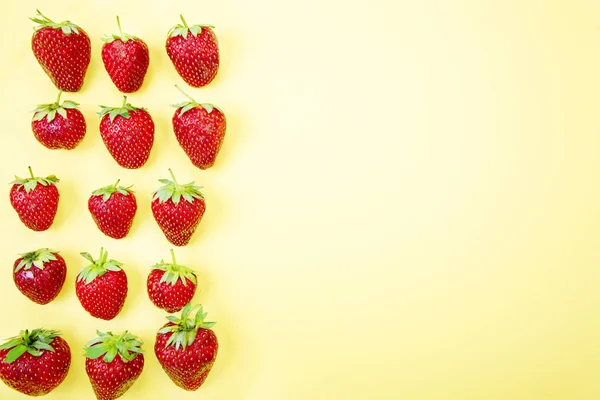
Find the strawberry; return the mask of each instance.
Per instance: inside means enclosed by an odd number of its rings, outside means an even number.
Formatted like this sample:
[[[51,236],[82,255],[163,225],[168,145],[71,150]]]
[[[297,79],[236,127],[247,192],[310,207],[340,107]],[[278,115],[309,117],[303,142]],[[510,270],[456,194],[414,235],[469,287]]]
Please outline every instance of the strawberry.
[[[29,396],[44,396],[60,385],[67,375],[71,361],[70,347],[58,331],[39,329],[35,329],[30,332],[27,330],[21,331],[19,335],[8,339],[8,341],[0,346],[0,378],[9,387]]]
[[[197,278],[194,271],[182,265],[177,264],[173,250],[171,248],[172,263],[166,263],[162,260],[154,266],[147,279],[147,289],[149,297],[153,304],[159,308],[163,309],[170,313],[178,312],[187,304],[192,300],[196,290]]]
[[[195,181],[182,185],[178,184],[171,170],[169,169],[173,181],[162,179],[158,180],[165,185],[154,192],[151,208],[155,219],[168,241],[176,246],[184,246],[189,243],[190,239],[200,222],[206,208],[204,197],[200,192],[201,187],[194,185]]]
[[[18,289],[27,297],[36,303],[41,304],[46,304],[55,299],[61,290],[66,278],[66,264],[64,259],[59,255],[57,251],[46,248],[42,248],[37,250],[22,254],[20,258],[15,261],[13,269],[13,279]]]
[[[101,232],[110,237],[117,239],[124,238],[128,233],[132,225],[137,209],[136,199],[130,186],[126,187],[118,186],[119,179],[115,184],[100,188],[94,191],[88,201],[88,208],[94,221]]]
[[[126,331],[117,336],[110,332],[105,333],[97,331],[98,337],[87,343],[85,347],[85,369],[97,399],[102,400],[113,400],[120,397],[129,390],[141,374],[144,366],[144,358],[141,347],[143,343],[139,338]]]
[[[85,252],[80,254],[92,263],[85,267],[79,272],[76,282],[76,294],[84,309],[94,317],[106,320],[111,320],[120,312],[124,304],[128,290],[128,283],[126,273],[119,267],[123,264],[113,259],[107,260],[108,254],[102,247],[100,251],[100,256],[98,260],[94,260],[90,254]]]
[[[32,50],[38,62],[57,88],[67,92],[78,92],[83,84],[85,75],[91,59],[91,46],[89,37],[83,29],[67,20],[60,23],[56,23],[45,16],[38,9],[36,18],[29,18],[38,25],[32,37]]]
[[[149,65],[149,51],[145,42],[141,39],[123,32],[121,28],[119,17],[117,15],[117,23],[120,31],[120,35],[113,34],[104,38],[105,43],[102,48],[102,58],[105,68],[114,84],[121,92],[128,93],[132,93],[136,91],[141,87]]]
[[[219,53],[217,37],[213,31],[214,26],[210,25],[198,25],[188,26],[182,15],[179,15],[184,25],[178,24],[170,29],[166,43],[166,50],[178,73],[186,83],[193,87],[201,87],[206,85],[212,81],[218,72],[219,64]]]
[[[153,145],[155,128],[153,120],[145,108],[138,108],[127,103],[127,97],[125,96],[121,107],[113,107],[99,106],[103,109],[98,113],[101,117],[100,127],[100,131],[103,141],[109,152],[119,165],[125,168],[134,169],[142,167],[148,159]]]
[[[195,391],[204,383],[215,361],[218,350],[218,344],[216,335],[210,328],[214,326],[216,322],[205,322],[206,313],[204,313],[201,305],[193,306],[189,304],[184,307],[180,318],[173,316],[167,316],[168,322],[158,331],[154,348],[156,356],[163,369],[172,381],[178,386],[189,391]],[[188,316],[194,308],[200,308],[193,319]]]
[[[60,181],[56,176],[52,175],[45,178],[38,177],[34,177],[31,167],[28,167],[30,174],[30,178],[22,178],[15,176],[16,180],[11,182],[12,186],[10,192],[10,201],[12,206],[16,211],[21,221],[30,229],[37,231],[44,231],[50,228],[54,220],[57,211],[59,199],[59,194],[56,184]]]
[[[78,108],[79,104],[69,100],[60,103],[61,90],[55,103],[38,105],[32,120],[32,129],[35,137],[41,144],[50,149],[65,149],[70,150],[75,148],[84,137],[86,133],[86,123],[82,113]]]
[[[198,103],[184,92],[176,84],[176,87],[190,100],[173,106],[177,108],[172,119],[174,133],[179,143],[191,161],[193,165],[204,170],[212,166],[222,145],[226,131],[226,119],[224,113],[217,107],[208,103]]]

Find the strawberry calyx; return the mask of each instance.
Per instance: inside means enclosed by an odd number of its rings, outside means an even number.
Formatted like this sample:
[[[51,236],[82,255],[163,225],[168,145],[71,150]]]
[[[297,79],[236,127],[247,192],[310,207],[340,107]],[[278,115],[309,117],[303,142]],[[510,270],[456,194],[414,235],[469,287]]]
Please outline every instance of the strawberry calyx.
[[[77,282],[84,281],[85,285],[89,284],[96,278],[105,274],[109,271],[117,272],[121,270],[122,263],[113,259],[108,260],[108,254],[102,247],[100,250],[100,256],[96,261],[88,252],[81,252],[80,254],[87,260],[92,263],[82,269],[77,276]]]
[[[30,173],[30,178],[21,178],[15,175],[15,180],[9,184],[18,185],[24,187],[27,194],[36,188],[37,184],[40,184],[44,186],[54,185],[60,181],[55,175],[51,175],[45,178],[39,177],[35,177],[30,166],[29,165],[28,169]]]
[[[61,29],[64,34],[68,36],[72,33],[79,34],[80,27],[67,20],[59,23],[54,22],[44,15],[36,8],[36,17],[29,19],[40,25],[33,29],[38,30],[47,27],[55,29]]]
[[[33,251],[25,253],[19,254],[22,258],[22,259],[15,268],[14,272],[18,272],[22,269],[27,270],[31,269],[33,267],[43,270],[45,263],[50,261],[57,260],[56,255],[58,251],[45,248],[40,248],[40,249]]]
[[[134,192],[130,189],[133,185],[127,187],[119,186],[120,178],[115,184],[106,186],[93,191],[91,195],[98,196],[102,196],[102,200],[105,202],[110,198],[113,193],[119,193],[126,196]]]
[[[172,248],[171,251],[172,263],[167,263],[162,260],[151,268],[154,269],[164,271],[164,273],[161,278],[159,283],[166,283],[171,285],[175,285],[179,279],[185,287],[186,286],[188,280],[195,284],[197,283],[196,273],[191,269],[185,266],[176,263],[176,259]]]
[[[79,103],[70,100],[66,100],[60,103],[60,98],[63,90],[60,90],[57,98],[54,103],[45,104],[41,104],[36,107],[34,111],[33,121],[39,121],[46,118],[47,122],[52,122],[55,118],[57,113],[66,119],[67,117],[66,109],[78,109]]]
[[[181,346],[185,351],[185,348],[193,343],[200,328],[205,329],[211,329],[217,322],[206,322],[205,320],[207,313],[203,312],[203,308],[200,304],[193,306],[189,303],[182,309],[181,318],[172,315],[165,317],[174,325],[169,325],[164,327],[157,332],[160,334],[173,333],[166,342],[165,347],[174,346],[178,351]],[[190,317],[191,312],[197,308],[198,310],[194,317]]]
[[[220,109],[212,104],[208,103],[199,103],[195,101],[192,97],[187,94],[177,85],[174,86],[185,96],[189,99],[189,101],[173,104],[172,106],[179,109],[179,116],[196,107],[202,107],[210,114],[215,108],[221,111]]]
[[[27,352],[33,356],[38,357],[42,355],[44,351],[55,351],[51,344],[55,338],[61,336],[60,332],[53,330],[47,330],[39,328],[41,329],[35,329],[30,332],[27,330],[20,331],[19,335],[8,339],[4,344],[0,345],[0,350],[10,350],[6,355],[3,362],[11,363],[17,360],[22,355]]]
[[[100,105],[101,111],[97,114],[102,117],[108,114],[111,122],[113,122],[116,117],[120,115],[125,118],[130,118],[130,112],[135,112],[139,110],[146,110],[145,108],[132,106],[131,104],[127,103],[127,96],[124,96],[123,102],[121,107],[111,107]]]
[[[170,199],[174,204],[178,204],[183,199],[191,203],[196,199],[202,199],[203,197],[202,193],[200,192],[201,186],[195,186],[195,181],[185,184],[178,184],[171,169],[169,171],[173,180],[163,179],[159,179],[159,182],[163,183],[164,185],[154,192],[152,201],[157,200],[158,198],[159,203],[163,203]]]
[[[216,28],[212,25],[202,24],[198,24],[189,26],[182,15],[179,16],[183,24],[184,25],[180,24],[173,26],[169,31],[167,35],[171,37],[182,36],[187,39],[188,34],[191,32],[194,37],[201,33],[202,28]]]
[[[126,331],[118,336],[109,331],[105,333],[97,330],[98,337],[85,344],[84,351],[84,357],[91,359],[96,359],[104,355],[103,361],[109,363],[113,361],[118,354],[124,362],[132,361],[137,355],[143,353],[141,346],[143,342],[140,338]]]
[[[124,43],[126,43],[130,40],[134,40],[138,39],[137,37],[123,32],[121,26],[119,17],[117,16],[116,18],[120,34],[105,35],[102,39],[105,43],[110,43],[116,40],[120,40]]]

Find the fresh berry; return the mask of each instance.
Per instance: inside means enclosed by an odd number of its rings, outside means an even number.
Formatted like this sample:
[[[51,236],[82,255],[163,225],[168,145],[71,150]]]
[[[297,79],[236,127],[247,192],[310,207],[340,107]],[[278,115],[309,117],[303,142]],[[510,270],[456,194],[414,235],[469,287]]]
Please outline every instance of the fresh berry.
[[[149,51],[145,42],[141,39],[123,32],[121,28],[119,17],[117,15],[117,22],[120,33],[119,35],[113,34],[102,39],[106,42],[102,48],[102,58],[105,68],[114,84],[121,92],[128,93],[132,93],[136,91],[141,87],[149,65]]]
[[[66,278],[66,264],[64,259],[59,255],[57,251],[46,248],[42,248],[37,250],[22,254],[20,258],[15,261],[13,269],[13,279],[18,289],[27,297],[36,303],[41,304],[46,304],[55,299],[61,290]]]
[[[52,175],[45,178],[35,177],[29,166],[30,178],[22,178],[15,176],[16,180],[11,182],[12,186],[10,192],[10,201],[12,206],[16,211],[20,219],[26,227],[35,231],[44,231],[49,229],[53,222],[57,211],[59,199],[59,194],[56,184],[60,181],[56,176]]]
[[[32,37],[32,49],[36,59],[58,89],[68,92],[76,92],[82,87],[85,75],[91,59],[91,46],[89,37],[83,29],[67,20],[59,23],[52,21],[37,10],[37,16],[29,19],[38,24]]]
[[[101,117],[100,128],[101,137],[109,152],[118,164],[124,168],[133,169],[142,167],[148,159],[153,145],[155,126],[150,114],[143,108],[138,108],[127,103],[127,97],[125,96],[121,107],[113,107],[99,106],[103,109],[98,113]]]
[[[142,373],[144,362],[141,346],[143,342],[137,337],[126,331],[117,336],[110,332],[105,333],[97,331],[98,337],[87,343],[85,347],[85,369],[97,399],[102,400],[113,400],[118,398],[128,391]]]
[[[164,260],[154,266],[147,279],[147,289],[149,297],[154,305],[170,313],[178,312],[187,304],[191,301],[196,291],[197,279],[196,275],[194,271],[182,265],[177,264],[173,250],[171,248],[172,263],[165,263]]]
[[[176,246],[183,246],[187,245],[198,226],[205,211],[206,207],[204,197],[200,191],[201,187],[195,186],[195,182],[191,182],[183,185],[178,184],[171,170],[169,169],[173,181],[162,179],[158,180],[165,185],[154,192],[153,198],[151,206],[154,218],[165,235],[168,241]]]
[[[93,219],[100,231],[111,238],[120,239],[126,237],[132,225],[137,208],[136,198],[131,189],[131,186],[127,187],[118,186],[119,180],[114,184],[98,189],[94,191],[88,201],[88,207]]]
[[[217,107],[208,103],[198,103],[177,86],[176,87],[190,100],[173,106],[177,108],[172,119],[174,133],[179,143],[191,161],[193,165],[203,170],[211,167],[214,163],[218,153],[222,145],[226,131],[226,119],[224,113]]]
[[[91,262],[91,264],[82,269],[77,277],[76,286],[76,294],[84,309],[94,317],[106,320],[111,320],[120,312],[124,304],[128,290],[128,283],[126,273],[119,267],[123,264],[113,259],[108,260],[108,253],[101,248],[99,260],[94,260],[90,254],[85,252],[81,253],[84,258]]]
[[[9,338],[7,342],[0,346],[0,378],[9,387],[29,396],[44,396],[60,385],[67,375],[71,361],[71,354],[69,346],[58,331],[39,329],[35,329],[30,332],[26,330],[21,332],[18,336]]]
[[[179,24],[170,29],[166,43],[166,50],[178,73],[186,83],[193,87],[201,87],[206,85],[212,81],[218,72],[220,59],[217,38],[213,30],[214,26],[210,25],[196,25],[188,26],[182,15],[180,15],[183,25]]]
[[[193,306],[189,304],[184,307],[180,318],[173,316],[166,317],[170,321],[158,331],[154,348],[156,356],[163,369],[174,383],[178,386],[189,391],[197,390],[205,381],[215,361],[218,350],[218,344],[216,335],[210,328],[214,326],[216,322],[205,322],[206,313],[204,313],[201,305]],[[192,310],[196,307],[200,308],[194,318],[189,318]]]
[[[50,149],[65,149],[70,150],[75,148],[85,136],[86,132],[86,123],[82,113],[78,108],[79,104],[73,101],[67,100],[60,104],[61,90],[55,103],[38,105],[32,120],[32,129],[35,137],[41,144]]]

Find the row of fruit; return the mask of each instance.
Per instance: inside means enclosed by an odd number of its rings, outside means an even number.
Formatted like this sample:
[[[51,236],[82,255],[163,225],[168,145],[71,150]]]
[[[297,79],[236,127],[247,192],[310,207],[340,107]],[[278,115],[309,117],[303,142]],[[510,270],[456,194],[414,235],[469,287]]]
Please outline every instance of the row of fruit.
[[[0,345],[0,377],[10,387],[22,393],[32,396],[42,396],[52,391],[62,383],[68,374],[71,362],[71,352],[70,347],[59,331],[43,329],[23,330],[17,336],[9,338],[6,343]],[[173,315],[167,316],[168,322],[158,330],[154,347],[154,353],[166,374],[177,386],[190,391],[198,389],[204,382],[214,362],[218,349],[217,339],[211,328],[215,323],[205,321],[206,314],[200,305],[194,306],[187,304],[183,309],[180,318]],[[113,400],[123,395],[135,382],[141,374],[144,366],[143,341],[138,337],[126,331],[118,335],[108,332],[97,331],[98,336],[85,345],[85,369],[96,397],[101,400]],[[198,308],[195,315],[191,316],[192,310]]]
[[[163,185],[153,193],[151,208],[155,220],[169,242],[177,246],[186,246],[195,232],[206,210],[206,203],[203,195],[200,191],[201,187],[192,182],[180,185],[169,168],[172,180],[158,179]],[[60,181],[54,174],[46,177],[36,177],[29,167],[30,177],[25,178],[15,177],[10,192],[10,202],[22,223],[28,228],[34,231],[45,231],[51,227],[57,212],[60,195],[56,184]],[[103,187],[92,192],[88,202],[88,210],[100,231],[111,238],[120,239],[126,237],[132,225],[137,209],[137,201],[131,187],[118,186],[119,179],[115,184]]]

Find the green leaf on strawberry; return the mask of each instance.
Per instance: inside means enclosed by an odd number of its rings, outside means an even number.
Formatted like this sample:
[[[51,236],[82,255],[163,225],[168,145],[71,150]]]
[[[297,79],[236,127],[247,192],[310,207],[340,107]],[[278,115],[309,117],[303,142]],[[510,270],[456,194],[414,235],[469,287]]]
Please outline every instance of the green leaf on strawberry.
[[[102,196],[102,200],[106,202],[110,197],[114,193],[119,193],[126,196],[134,192],[130,189],[133,185],[127,187],[119,186],[120,178],[115,184],[106,186],[93,191],[92,195],[98,196]]]
[[[181,24],[176,25],[169,30],[168,36],[174,37],[175,36],[182,36],[186,39],[190,31],[194,37],[201,33],[202,28],[216,28],[211,25],[202,24],[198,24],[190,26],[189,27],[182,15],[180,15],[183,25]]]
[[[86,358],[95,359],[104,356],[103,360],[108,363],[112,362],[118,354],[124,362],[132,361],[138,354],[143,353],[141,346],[143,342],[140,338],[126,331],[118,336],[109,331],[105,333],[97,331],[98,337],[88,342],[84,348]]]
[[[44,270],[44,264],[49,261],[57,260],[55,255],[59,252],[46,248],[42,248],[37,250],[25,253],[19,254],[22,258],[22,259],[19,263],[15,269],[15,273],[21,270],[21,269],[28,270],[34,267]]]
[[[60,99],[62,92],[60,89],[57,99],[54,103],[44,104],[38,105],[34,111],[35,113],[33,117],[33,121],[39,121],[46,118],[47,122],[52,122],[56,116],[57,113],[64,118],[68,118],[67,117],[66,109],[78,109],[79,103],[69,100],[65,100],[61,105]]]
[[[49,351],[54,352],[54,348],[50,344],[55,338],[61,335],[60,332],[53,330],[35,329],[32,331],[22,330],[19,335],[8,339],[4,344],[0,345],[0,350],[10,350],[5,357],[4,362],[11,363],[15,361],[26,352],[37,357],[41,355],[43,351]]]
[[[119,17],[117,16],[116,18],[120,34],[105,35],[102,39],[105,43],[110,43],[116,40],[120,40],[124,43],[125,43],[130,40],[133,40],[138,39],[137,37],[123,32],[121,26]]]
[[[196,199],[200,199],[204,197],[200,191],[201,186],[196,186],[194,181],[186,184],[178,184],[171,169],[168,169],[173,181],[166,179],[159,179],[159,182],[163,183],[164,185],[154,192],[152,201],[158,199],[159,203],[163,203],[170,199],[174,204],[178,204],[183,199],[191,203]]]
[[[217,323],[204,321],[208,313],[203,312],[203,308],[200,304],[193,306],[189,302],[183,309],[180,318],[173,316],[168,316],[167,318],[173,325],[166,326],[158,331],[158,334],[173,333],[167,341],[165,345],[166,347],[173,346],[178,350],[180,347],[184,349],[193,343],[199,329],[210,329]],[[198,307],[198,310],[194,317],[190,317],[191,312]]]
[[[127,103],[127,96],[124,96],[123,102],[121,107],[109,107],[101,105],[100,104],[101,110],[98,114],[101,118],[107,114],[108,114],[111,122],[113,122],[116,116],[121,116],[125,118],[130,118],[130,112],[134,112],[138,110],[146,110],[145,108],[132,106],[131,104]]]
[[[30,173],[30,178],[21,178],[15,175],[15,180],[9,183],[23,186],[26,192],[28,193],[35,189],[38,183],[39,184],[46,186],[55,184],[59,182],[59,179],[55,175],[51,175],[45,178],[39,177],[34,177],[31,167],[27,167]]]
[[[172,106],[179,109],[179,114],[180,116],[192,109],[196,107],[202,107],[210,114],[215,108],[221,111],[220,109],[212,104],[208,103],[198,103],[191,97],[187,94],[177,85],[174,86],[185,96],[189,99],[189,101],[173,104]]]
[[[166,272],[162,276],[160,280],[161,283],[167,283],[171,285],[175,285],[179,279],[185,287],[188,280],[195,284],[197,283],[196,273],[191,269],[183,265],[177,264],[173,249],[171,249],[172,263],[167,263],[163,260],[159,263],[155,264],[152,268]]]
[[[108,253],[101,247],[100,256],[96,261],[88,252],[79,253],[86,259],[92,263],[82,269],[77,276],[77,282],[84,281],[85,285],[89,284],[96,278],[105,274],[109,271],[113,271],[116,272],[121,270],[122,263],[113,259],[108,260]]]
[[[54,22],[44,15],[38,10],[37,11],[36,17],[29,19],[40,25],[34,28],[37,30],[47,27],[55,29],[61,29],[64,34],[68,36],[72,33],[79,34],[79,29],[81,29],[79,26],[69,21],[63,21],[59,23]]]

